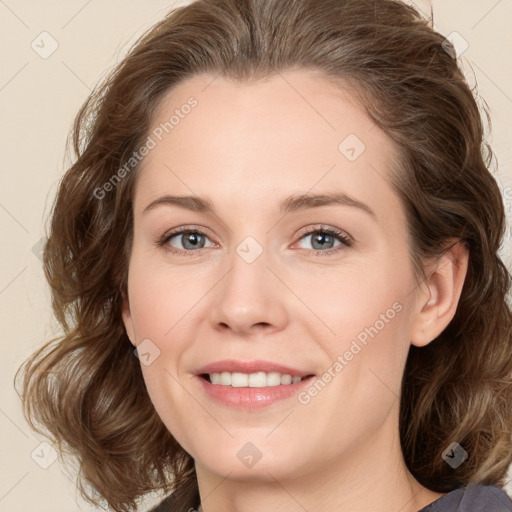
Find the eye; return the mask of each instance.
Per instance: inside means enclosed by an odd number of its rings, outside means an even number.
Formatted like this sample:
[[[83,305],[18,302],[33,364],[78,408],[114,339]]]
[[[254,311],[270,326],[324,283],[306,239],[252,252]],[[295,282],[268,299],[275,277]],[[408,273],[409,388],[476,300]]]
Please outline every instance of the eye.
[[[158,247],[163,247],[170,252],[175,253],[191,255],[190,253],[196,252],[201,249],[205,248],[205,239],[207,238],[207,234],[198,228],[184,227],[166,234],[157,242]],[[172,239],[176,239],[177,243],[180,247],[170,244]]]
[[[302,234],[300,240],[303,240],[311,236],[311,242],[313,249],[321,249],[318,251],[313,251],[319,255],[329,255],[340,251],[347,247],[351,247],[353,242],[349,237],[345,235],[342,231],[335,228],[324,226],[315,229],[311,229]],[[340,243],[336,246],[332,246],[336,241]]]
[[[157,241],[156,245],[172,253],[183,255],[191,256],[205,247],[205,241],[208,237],[207,233],[198,228],[186,226],[165,234]],[[351,247],[354,242],[340,230],[336,228],[325,226],[321,226],[301,233],[300,241],[312,236],[311,241],[313,248],[313,252],[319,255],[327,255],[338,252],[347,247]],[[178,246],[170,243],[173,239],[176,239]],[[333,245],[338,240],[338,245]]]

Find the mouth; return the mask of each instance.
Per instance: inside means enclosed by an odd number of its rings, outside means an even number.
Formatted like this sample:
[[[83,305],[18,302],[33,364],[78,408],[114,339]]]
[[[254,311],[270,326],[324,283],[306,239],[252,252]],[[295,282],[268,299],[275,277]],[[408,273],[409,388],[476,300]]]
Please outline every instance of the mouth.
[[[282,385],[290,385],[298,383],[307,378],[314,376],[312,372],[305,371],[276,363],[262,360],[245,361],[231,360],[224,360],[209,364],[199,369],[195,374],[211,383],[209,384],[236,387],[272,387]]]
[[[261,371],[252,373],[232,372],[225,371],[199,374],[199,376],[211,384],[216,385],[240,388],[248,387],[253,388],[261,388],[279,386],[285,386],[299,383],[314,376],[313,374],[301,376],[288,373],[272,372],[265,372]]]
[[[274,404],[283,403],[292,398],[309,385],[309,381],[315,377],[314,373],[267,361],[247,361],[225,360],[209,364],[195,371],[196,381],[204,394],[220,405],[238,409],[255,410]]]

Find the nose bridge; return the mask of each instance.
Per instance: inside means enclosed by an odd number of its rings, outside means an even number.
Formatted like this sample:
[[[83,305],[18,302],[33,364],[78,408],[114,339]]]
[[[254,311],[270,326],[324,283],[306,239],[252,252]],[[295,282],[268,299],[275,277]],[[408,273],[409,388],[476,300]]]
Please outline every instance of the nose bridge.
[[[280,329],[285,319],[285,313],[282,292],[277,279],[267,267],[272,259],[266,248],[255,237],[248,235],[234,249],[229,260],[229,269],[219,286],[212,309],[212,322],[217,325],[224,324],[240,334],[253,329],[258,325],[272,326]]]

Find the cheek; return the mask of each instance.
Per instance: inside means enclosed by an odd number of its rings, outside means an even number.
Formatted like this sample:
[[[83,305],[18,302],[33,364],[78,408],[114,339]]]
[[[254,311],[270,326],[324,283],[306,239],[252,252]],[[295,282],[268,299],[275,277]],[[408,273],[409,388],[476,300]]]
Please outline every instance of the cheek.
[[[377,333],[388,333],[405,317],[404,308],[411,286],[409,277],[397,271],[394,263],[376,259],[372,261],[357,262],[319,274],[302,275],[299,280],[290,275],[289,280],[297,294],[330,331],[332,336],[326,338],[334,349],[339,349],[356,337],[363,342]],[[322,329],[322,337],[326,331]],[[379,338],[386,338],[385,334]]]
[[[371,400],[381,392],[399,394],[400,386],[403,370],[409,347],[407,332],[407,319],[402,304],[396,301],[392,304],[385,303],[371,313],[366,313],[363,319],[360,312],[358,317],[346,317],[345,328],[335,341],[330,341],[328,346],[331,362],[331,371],[342,378],[336,377],[339,392],[344,394],[348,391],[358,400],[366,401]]]
[[[310,304],[330,329],[332,336],[322,336],[325,351],[328,355],[331,372],[335,374],[333,390],[338,398],[343,394],[343,399],[353,403],[353,411],[360,404],[363,410],[371,409],[371,403],[380,397],[393,401],[399,393],[405,362],[409,348],[410,309],[412,297],[410,276],[405,271],[397,272],[397,266],[391,258],[387,260],[381,259],[363,267],[354,267],[325,280],[321,291],[317,288],[308,297]]]
[[[368,321],[360,323],[361,313],[358,320],[345,316],[346,324],[350,323],[346,335],[340,336],[337,343],[329,342],[328,349],[331,356],[331,364],[320,377],[323,381],[329,381],[319,393],[310,388],[301,398],[303,403],[315,413],[315,417],[326,416],[322,431],[332,432],[332,437],[338,439],[340,446],[356,444],[371,436],[381,428],[384,422],[391,421],[390,414],[398,409],[403,370],[408,351],[407,334],[407,322],[405,309],[396,304],[395,308],[377,307],[374,312],[383,312],[385,320],[367,312]],[[385,300],[382,305],[388,306]]]
[[[150,263],[143,266],[141,259],[133,257],[131,262],[128,283],[131,318],[135,333],[136,343],[142,371],[150,397],[158,405],[157,399],[161,382],[165,381],[167,386],[172,384],[172,380],[167,372],[175,374],[175,369],[179,355],[179,346],[173,346],[173,351],[169,350],[169,340],[178,340],[177,332],[181,326],[178,322],[182,307],[176,287],[170,286],[160,273],[151,268]]]
[[[128,288],[130,300],[130,307],[138,339],[149,338],[159,340],[166,340],[175,334],[182,324],[186,323],[187,312],[204,296],[205,292],[202,279],[190,271],[184,272],[182,268],[155,262],[155,258],[148,257],[144,258],[143,254],[134,253],[131,261],[128,282]]]
[[[189,453],[193,452],[194,440],[189,434],[197,427],[197,415],[187,414],[191,407],[191,400],[183,385],[178,383],[176,377],[176,373],[172,370],[168,368],[168,362],[163,357],[159,357],[152,365],[142,368],[143,375],[147,391],[151,401],[158,415],[168,430],[178,441],[183,448]]]

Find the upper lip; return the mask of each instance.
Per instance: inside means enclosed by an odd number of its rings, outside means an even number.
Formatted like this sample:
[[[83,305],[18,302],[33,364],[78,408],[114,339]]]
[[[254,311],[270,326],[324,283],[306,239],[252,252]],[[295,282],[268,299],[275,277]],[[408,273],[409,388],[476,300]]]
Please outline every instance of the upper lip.
[[[309,375],[313,375],[313,373],[290,367],[280,364],[268,361],[260,360],[245,361],[229,360],[223,360],[221,361],[213,362],[197,370],[196,375],[227,372],[233,373],[235,372],[251,374],[252,373],[263,372],[267,373],[272,372],[277,372],[283,374],[288,374],[292,376],[297,376],[304,377]]]

